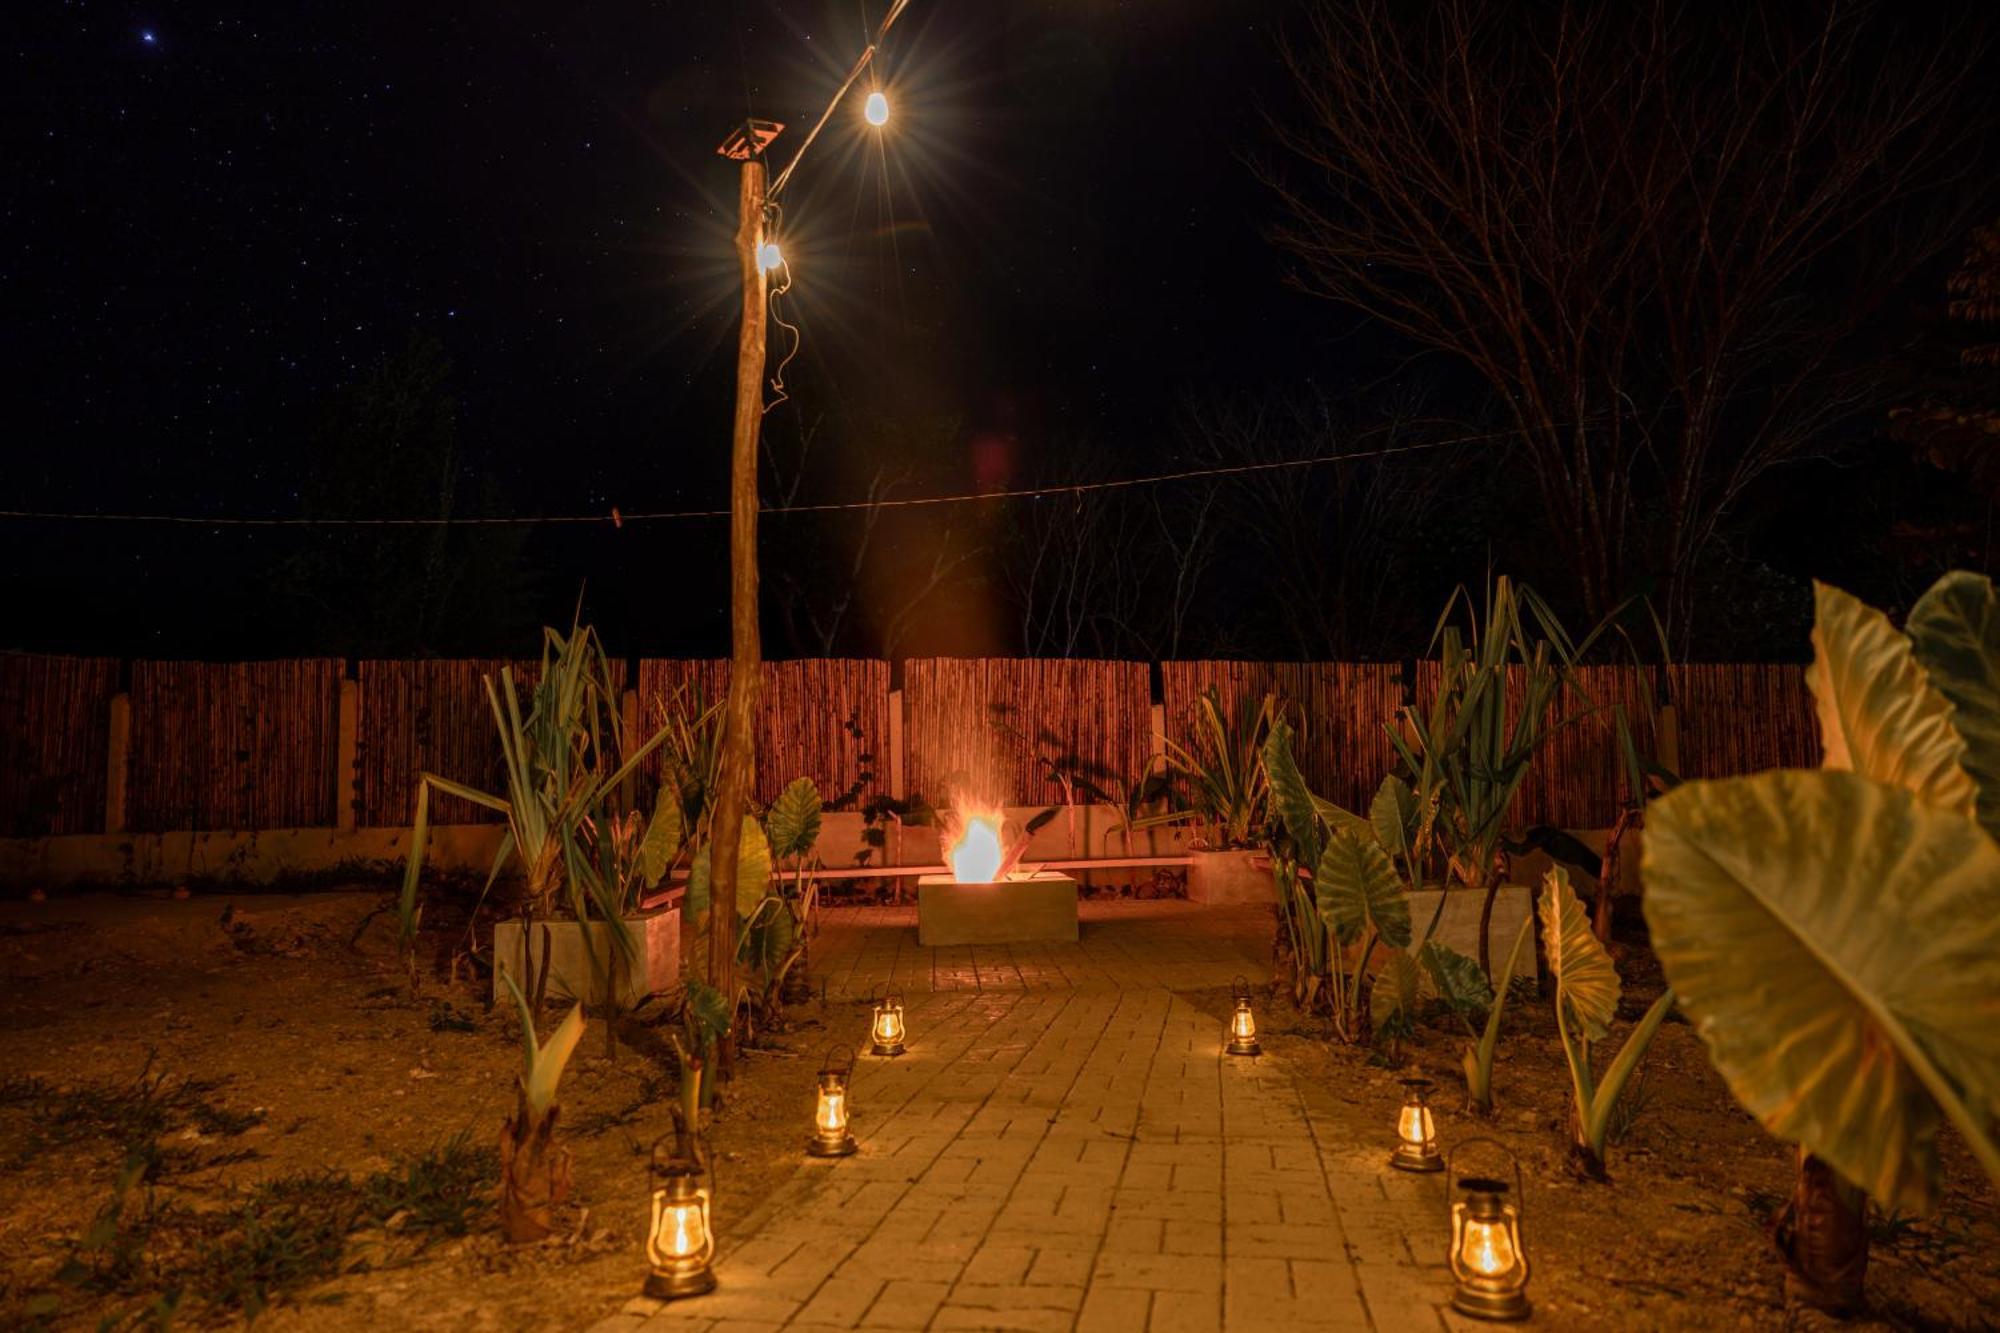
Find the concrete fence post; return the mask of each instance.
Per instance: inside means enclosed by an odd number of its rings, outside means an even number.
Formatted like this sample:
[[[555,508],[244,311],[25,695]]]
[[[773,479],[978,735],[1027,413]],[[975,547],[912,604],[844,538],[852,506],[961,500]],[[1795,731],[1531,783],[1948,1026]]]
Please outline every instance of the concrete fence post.
[[[130,699],[128,693],[118,692],[111,697],[109,710],[105,828],[106,833],[123,833],[127,831],[127,787],[129,772],[130,719]]]
[[[349,678],[338,681],[335,780],[335,827],[338,832],[351,833],[356,829],[361,798],[358,756],[358,682]]]
[[[906,785],[904,695],[901,689],[891,689],[888,698],[888,724],[889,796],[900,800],[907,796]]]

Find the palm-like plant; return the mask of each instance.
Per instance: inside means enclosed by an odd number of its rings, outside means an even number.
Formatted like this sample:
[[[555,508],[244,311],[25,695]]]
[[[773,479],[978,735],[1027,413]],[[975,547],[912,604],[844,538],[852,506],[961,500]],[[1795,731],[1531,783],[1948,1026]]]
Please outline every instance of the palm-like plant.
[[[1203,825],[1203,836],[1212,850],[1251,847],[1265,818],[1270,784],[1260,755],[1278,715],[1276,697],[1267,693],[1259,699],[1243,697],[1232,710],[1225,710],[1216,687],[1210,686],[1197,699],[1194,745],[1185,747],[1169,738],[1162,737],[1169,772],[1186,783],[1191,809],[1133,820],[1135,828],[1195,818]]]
[[[571,1183],[571,1154],[554,1138],[560,1109],[555,1100],[558,1083],[582,1035],[585,1021],[582,1004],[574,1004],[545,1042],[538,1040],[530,1004],[503,966],[500,973],[516,1004],[521,1028],[523,1067],[517,1081],[517,1108],[503,1127],[500,1146],[501,1178],[499,1214],[504,1236],[511,1244],[541,1240],[553,1232],[553,1210],[567,1198]]]
[[[628,958],[633,947],[621,924],[634,888],[621,852],[617,804],[619,790],[668,735],[664,729],[643,742],[625,735],[619,697],[603,647],[591,627],[577,626],[568,635],[546,629],[540,671],[524,715],[510,666],[484,682],[503,758],[505,793],[489,793],[428,771],[419,775],[412,838],[399,905],[402,938],[414,990],[417,979],[414,950],[421,914],[419,891],[430,826],[430,802],[433,791],[455,796],[502,814],[507,825],[487,878],[488,890],[511,863],[520,871],[526,913],[545,917],[561,907],[581,921],[596,915],[610,923],[617,946]],[[644,883],[656,884],[665,864],[644,861]],[[678,795],[663,788],[662,804]]]
[[[1902,1211],[1928,1212],[1940,1192],[1939,1129],[1950,1123],[1992,1178],[2000,1174],[2000,843],[2000,604],[1988,579],[1950,574],[1917,602],[1904,632],[1845,592],[1817,584],[1812,685],[1823,739],[1824,767],[1685,784],[1652,805],[1643,856],[1646,916],[1661,964],[1734,1095],[1773,1133],[1801,1148],[1799,1181],[1775,1225],[1792,1298],[1837,1310],[1859,1304],[1867,1258],[1866,1197]]]
[[[1391,729],[1390,740],[1419,793],[1437,793],[1440,803],[1436,835],[1454,876],[1466,886],[1484,891],[1476,950],[1481,971],[1491,977],[1490,921],[1501,878],[1497,857],[1512,805],[1549,730],[1548,713],[1569,678],[1570,668],[1625,609],[1616,610],[1579,642],[1573,642],[1549,607],[1532,591],[1500,575],[1488,590],[1483,614],[1463,588],[1456,592],[1441,613],[1433,639],[1440,667],[1440,686],[1427,711],[1403,710],[1406,735]],[[1519,701],[1511,708],[1507,697],[1510,671],[1519,683]]]

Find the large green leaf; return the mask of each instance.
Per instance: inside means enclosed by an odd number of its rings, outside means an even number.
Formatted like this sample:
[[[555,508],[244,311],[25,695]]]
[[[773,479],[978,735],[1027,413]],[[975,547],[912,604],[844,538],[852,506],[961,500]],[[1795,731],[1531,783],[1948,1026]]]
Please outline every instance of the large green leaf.
[[[782,902],[772,899],[773,906],[762,913],[752,932],[749,951],[751,959],[762,973],[768,977],[775,976],[796,943],[797,937],[796,924],[791,912]]]
[[[771,875],[771,853],[764,832],[754,817],[745,815],[740,825],[738,861],[736,879],[736,910],[740,918],[754,911],[767,892]]]
[[[1395,856],[1408,857],[1410,853],[1410,833],[1416,817],[1417,803],[1415,796],[1407,784],[1393,773],[1384,777],[1370,805],[1369,820],[1374,836]]]
[[[1967,746],[1963,764],[1977,788],[1978,817],[1988,833],[2000,839],[2000,603],[1990,578],[1961,571],[1946,575],[1919,599],[1905,623],[1916,656],[1939,692],[1953,704],[1952,722]]]
[[[1370,1023],[1376,1037],[1406,1035],[1413,1029],[1419,976],[1417,966],[1408,953],[1400,948],[1391,951],[1373,980],[1370,992]]]
[[[697,919],[708,911],[711,903],[711,885],[710,844],[704,844],[696,853],[691,863],[683,907],[684,917]]]
[[[1294,729],[1283,720],[1275,720],[1263,748],[1263,762],[1269,781],[1272,803],[1293,843],[1299,862],[1308,865],[1316,864],[1321,854],[1321,841],[1314,800],[1296,764],[1293,752]]]
[[[1539,907],[1544,947],[1558,999],[1575,1034],[1590,1042],[1603,1039],[1616,1012],[1621,982],[1610,956],[1592,930],[1588,914],[1570,884],[1567,870],[1559,865],[1547,871]]]
[[[1399,950],[1407,948],[1412,937],[1409,904],[1387,851],[1372,837],[1339,830],[1332,836],[1314,874],[1317,910],[1343,943],[1355,941],[1370,927],[1379,934],[1383,942]]]
[[[1952,703],[1935,687],[1913,653],[1912,642],[1881,613],[1835,587],[1815,582],[1814,662],[1806,676],[1815,698],[1822,739],[1824,768],[1851,771],[1884,783],[1906,788],[1930,804],[1971,815],[1977,794],[1964,764],[1966,745],[1951,721]]]
[[[1666,975],[1735,1096],[1775,1134],[1822,1157],[1884,1206],[1924,1211],[1938,1198],[1939,1168],[1935,1142],[1941,1114],[1952,1122],[1997,1182],[2000,1162],[1991,1127],[2000,1106],[2000,848],[1974,822],[1922,802],[1907,791],[1843,772],[1777,771],[1746,778],[1687,783],[1650,807],[1643,856],[1646,917]]]
[[[762,829],[754,817],[745,815],[741,821],[735,898],[738,917],[747,916],[766,895],[771,873],[770,850]],[[710,852],[712,841],[697,852],[691,866],[685,906],[689,915],[698,916],[710,909],[713,892]]]
[[[1460,1012],[1489,1009],[1494,1001],[1494,989],[1474,959],[1435,941],[1428,941],[1419,952],[1418,958],[1431,979],[1439,997],[1451,1008]]]
[[[655,808],[645,830],[640,847],[640,862],[645,885],[650,889],[657,886],[679,852],[684,837],[682,812],[677,793],[669,786],[663,785],[658,794]]]
[[[520,1081],[530,1107],[538,1115],[546,1112],[554,1102],[557,1085],[584,1031],[583,1004],[574,1004],[545,1043],[538,1041],[530,1008],[525,997],[503,964],[500,968],[500,975],[515,1002],[521,1029],[523,1064]]]
[[[818,838],[821,826],[822,798],[812,779],[802,776],[789,783],[773,803],[767,815],[766,825],[772,852],[780,858],[802,855],[811,850]]]

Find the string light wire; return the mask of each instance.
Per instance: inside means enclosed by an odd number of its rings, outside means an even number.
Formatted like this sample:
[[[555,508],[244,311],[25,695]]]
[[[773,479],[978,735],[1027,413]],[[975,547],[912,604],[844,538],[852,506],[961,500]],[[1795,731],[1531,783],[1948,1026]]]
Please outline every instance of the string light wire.
[[[1499,431],[1391,446],[1373,450],[1332,453],[1301,458],[1190,469],[1097,481],[928,496],[759,507],[761,517],[914,508],[1065,496],[1377,459],[1466,444],[1513,438],[1515,432]],[[17,510],[0,510],[0,520],[76,522],[147,523],[203,527],[383,527],[609,525],[729,518],[730,509],[628,512],[616,509],[603,513],[529,516],[319,517],[259,517]]]

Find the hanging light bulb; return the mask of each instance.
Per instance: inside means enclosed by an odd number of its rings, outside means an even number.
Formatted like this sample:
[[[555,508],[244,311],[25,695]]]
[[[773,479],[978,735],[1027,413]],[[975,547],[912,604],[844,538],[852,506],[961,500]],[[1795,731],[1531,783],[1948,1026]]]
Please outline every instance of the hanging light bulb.
[[[758,261],[760,270],[768,271],[784,264],[785,260],[778,244],[774,241],[765,241],[758,248]]]
[[[869,93],[864,104],[864,117],[870,125],[878,127],[885,125],[889,117],[889,105],[884,93],[878,90]]]

